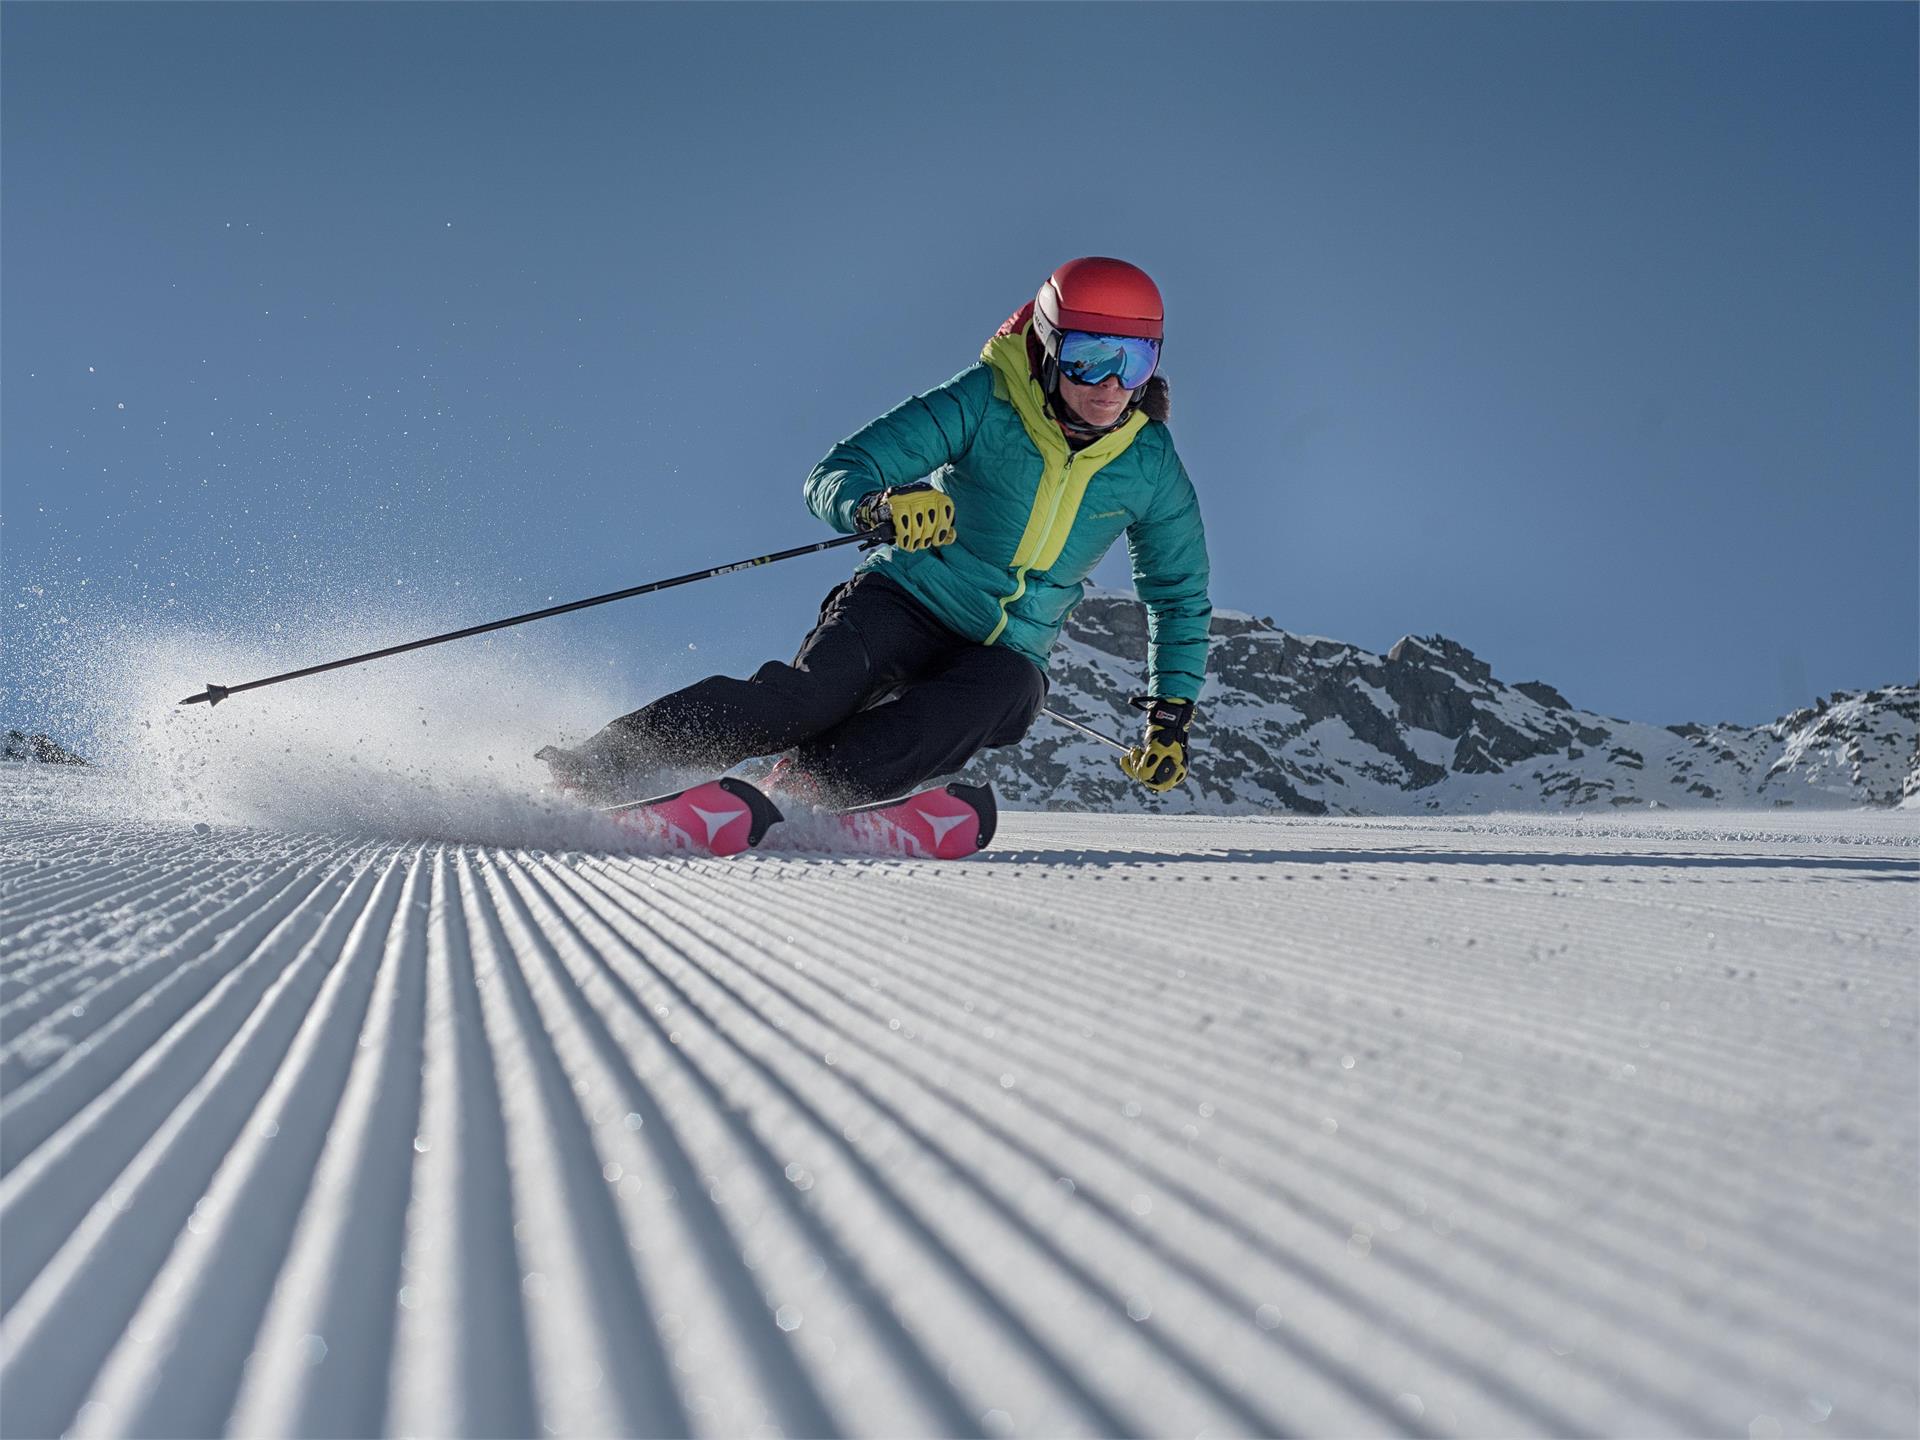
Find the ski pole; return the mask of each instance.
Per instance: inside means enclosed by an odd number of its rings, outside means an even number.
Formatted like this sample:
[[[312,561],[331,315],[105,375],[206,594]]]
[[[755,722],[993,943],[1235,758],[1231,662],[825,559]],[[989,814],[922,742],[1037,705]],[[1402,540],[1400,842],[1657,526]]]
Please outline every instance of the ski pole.
[[[1130,747],[1049,707],[1043,707],[1043,713],[1057,722],[1074,729],[1116,750],[1125,753],[1129,751]]]
[[[213,706],[230,695],[566,613],[851,544],[875,542],[878,532],[862,532],[764,555],[523,614],[231,686],[209,683],[204,691],[181,700],[180,705],[202,703]]]

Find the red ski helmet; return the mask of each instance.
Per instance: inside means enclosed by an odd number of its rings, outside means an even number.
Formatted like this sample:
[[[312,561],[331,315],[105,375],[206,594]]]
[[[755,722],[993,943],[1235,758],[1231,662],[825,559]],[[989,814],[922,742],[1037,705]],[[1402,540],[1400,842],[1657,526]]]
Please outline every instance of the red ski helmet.
[[[1164,306],[1159,289],[1144,271],[1126,261],[1105,257],[1085,257],[1069,261],[1057,269],[1040,288],[1035,300],[1035,317],[1053,331],[1073,330],[1160,340],[1164,338]]]

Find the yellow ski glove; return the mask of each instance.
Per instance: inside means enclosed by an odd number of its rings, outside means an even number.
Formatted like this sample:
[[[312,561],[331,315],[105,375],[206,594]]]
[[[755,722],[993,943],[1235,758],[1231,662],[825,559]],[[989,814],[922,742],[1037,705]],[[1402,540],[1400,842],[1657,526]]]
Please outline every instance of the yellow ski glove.
[[[911,485],[886,489],[864,497],[854,512],[855,529],[875,534],[875,542],[910,551],[937,547],[952,543],[957,537],[952,499],[926,481]]]
[[[1194,706],[1191,700],[1135,696],[1129,703],[1147,713],[1144,739],[1117,761],[1124,772],[1154,793],[1163,793],[1181,783],[1188,774],[1188,734],[1194,714]]]

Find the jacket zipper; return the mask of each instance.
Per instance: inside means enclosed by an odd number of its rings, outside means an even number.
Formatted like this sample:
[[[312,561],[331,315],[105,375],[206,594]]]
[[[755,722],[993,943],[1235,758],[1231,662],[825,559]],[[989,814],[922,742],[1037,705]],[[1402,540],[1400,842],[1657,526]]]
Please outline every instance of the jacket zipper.
[[[1033,565],[1031,561],[1016,571],[1016,589],[999,600],[1001,619],[985,643],[993,644],[1004,630],[1009,618],[1008,607],[1023,596],[1025,589],[1025,580]],[[1070,452],[1061,471],[1061,480],[1040,537],[1043,548],[1051,533],[1061,505],[1068,490],[1072,466],[1077,456]]]

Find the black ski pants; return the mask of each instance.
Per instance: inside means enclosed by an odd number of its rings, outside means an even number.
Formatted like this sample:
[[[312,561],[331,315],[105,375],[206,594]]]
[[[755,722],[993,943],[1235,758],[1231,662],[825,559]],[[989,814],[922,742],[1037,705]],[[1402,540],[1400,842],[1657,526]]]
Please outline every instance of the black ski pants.
[[[828,593],[816,624],[791,664],[768,662],[746,680],[715,675],[612,722],[590,745],[611,739],[641,763],[665,761],[719,771],[752,757],[792,750],[798,771],[838,804],[861,804],[905,794],[926,780],[958,769],[983,748],[1014,744],[1027,732],[1046,698],[1044,673],[1017,652],[972,642],[952,632],[901,586],[870,571],[856,576]]]

